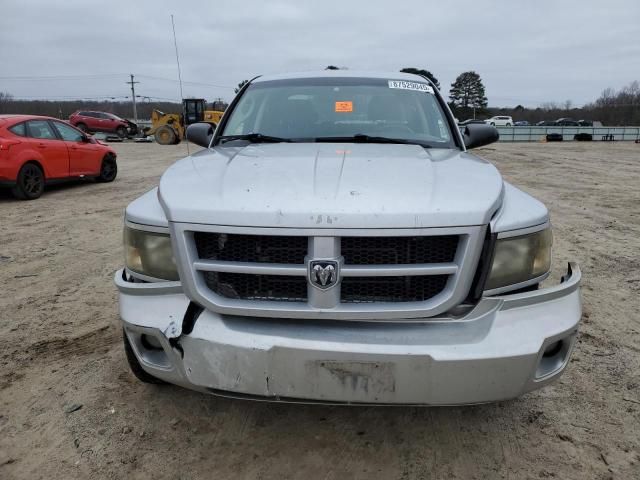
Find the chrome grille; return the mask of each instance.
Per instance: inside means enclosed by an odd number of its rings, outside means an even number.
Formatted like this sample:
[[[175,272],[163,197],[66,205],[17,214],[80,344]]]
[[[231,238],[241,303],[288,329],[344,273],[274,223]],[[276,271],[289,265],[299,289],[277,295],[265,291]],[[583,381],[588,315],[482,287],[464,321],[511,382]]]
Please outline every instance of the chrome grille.
[[[342,237],[341,242],[341,250],[345,265],[373,265],[418,264],[453,262],[457,248],[459,236],[455,235],[445,235],[441,236],[378,237]]]
[[[448,275],[435,275],[431,276],[400,276],[378,277],[348,277],[343,279],[341,287],[341,303],[401,302],[423,302],[430,299],[443,291],[448,279]]]
[[[403,320],[420,319],[442,313],[463,301],[468,294],[478,261],[486,228],[482,226],[452,228],[344,230],[221,227],[195,224],[171,223],[172,235],[184,290],[190,298],[205,307],[222,314],[286,318],[322,318],[344,320]],[[309,264],[312,260],[333,261],[337,266],[339,281],[328,289],[314,285],[310,279]]]
[[[218,295],[232,299],[271,301],[304,302],[307,298],[307,283],[305,278],[300,276],[258,275],[218,272],[205,272],[204,275],[207,286]]]
[[[243,262],[278,263],[289,264],[303,264],[307,250],[307,237],[291,236],[272,236],[246,235],[200,232],[195,232],[194,237],[199,257],[201,259]]]

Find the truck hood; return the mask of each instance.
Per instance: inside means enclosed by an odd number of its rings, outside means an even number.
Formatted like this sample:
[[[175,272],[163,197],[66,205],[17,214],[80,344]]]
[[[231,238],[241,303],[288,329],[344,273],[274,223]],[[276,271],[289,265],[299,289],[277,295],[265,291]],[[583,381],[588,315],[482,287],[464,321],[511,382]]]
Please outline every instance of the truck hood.
[[[389,144],[277,143],[207,149],[177,162],[164,173],[159,185],[159,199],[169,221],[237,226],[308,228],[413,228],[463,226],[486,224],[500,205],[504,189],[502,177],[494,166],[472,154],[452,149],[426,149],[416,145]]]

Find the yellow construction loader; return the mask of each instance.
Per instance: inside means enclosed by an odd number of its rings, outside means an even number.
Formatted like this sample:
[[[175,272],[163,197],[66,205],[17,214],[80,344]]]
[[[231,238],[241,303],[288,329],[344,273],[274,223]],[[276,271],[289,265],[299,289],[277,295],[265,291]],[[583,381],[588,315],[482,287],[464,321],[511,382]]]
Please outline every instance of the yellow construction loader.
[[[179,144],[185,137],[186,127],[192,123],[203,122],[212,124],[215,129],[223,114],[223,111],[207,110],[205,99],[183,99],[183,111],[186,114],[177,114],[165,113],[158,110],[153,110],[151,119],[153,125],[143,131],[148,136],[153,135],[157,143],[163,145],[168,145]]]

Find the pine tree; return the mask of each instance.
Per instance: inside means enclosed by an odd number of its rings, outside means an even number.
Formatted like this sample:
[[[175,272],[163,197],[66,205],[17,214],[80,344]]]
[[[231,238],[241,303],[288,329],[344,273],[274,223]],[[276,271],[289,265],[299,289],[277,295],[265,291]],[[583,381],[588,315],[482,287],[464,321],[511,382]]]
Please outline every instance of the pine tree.
[[[487,107],[487,99],[485,95],[485,88],[479,74],[473,71],[468,71],[459,75],[451,86],[449,95],[451,103],[454,107],[464,109],[473,108],[483,110]]]

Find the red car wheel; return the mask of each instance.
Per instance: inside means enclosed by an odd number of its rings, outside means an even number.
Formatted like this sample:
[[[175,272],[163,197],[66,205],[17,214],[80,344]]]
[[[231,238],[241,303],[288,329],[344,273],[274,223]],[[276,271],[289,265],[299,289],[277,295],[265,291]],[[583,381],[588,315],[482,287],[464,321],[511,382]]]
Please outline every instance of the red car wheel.
[[[13,194],[16,198],[24,200],[32,200],[40,197],[44,190],[44,174],[41,168],[37,165],[33,163],[28,163],[23,165],[18,174],[16,185],[12,191]]]

